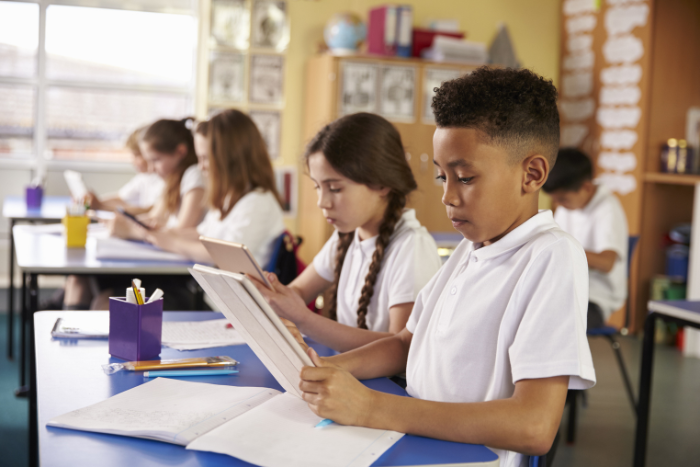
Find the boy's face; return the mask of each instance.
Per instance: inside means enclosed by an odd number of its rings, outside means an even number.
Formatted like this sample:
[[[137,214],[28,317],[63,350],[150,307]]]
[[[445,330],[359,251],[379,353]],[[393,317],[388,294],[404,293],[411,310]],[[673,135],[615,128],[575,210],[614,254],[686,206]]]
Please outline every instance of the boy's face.
[[[562,189],[554,191],[548,194],[556,204],[570,210],[575,210],[584,208],[590,201],[595,193],[596,186],[590,180],[586,180],[578,190],[568,190]]]
[[[483,134],[478,130],[467,128],[437,128],[433,137],[434,153],[434,163],[437,168],[438,177],[443,183],[444,193],[442,201],[455,229],[473,243],[490,243],[497,240],[529,218],[537,212],[536,200],[533,208],[532,197],[526,194],[537,194],[539,186],[532,190],[524,191],[524,186],[530,178],[529,167],[526,161],[515,163],[509,160],[509,154],[501,147],[489,144]],[[548,167],[544,167],[544,173],[540,185],[547,179]],[[540,156],[538,164],[545,164]]]

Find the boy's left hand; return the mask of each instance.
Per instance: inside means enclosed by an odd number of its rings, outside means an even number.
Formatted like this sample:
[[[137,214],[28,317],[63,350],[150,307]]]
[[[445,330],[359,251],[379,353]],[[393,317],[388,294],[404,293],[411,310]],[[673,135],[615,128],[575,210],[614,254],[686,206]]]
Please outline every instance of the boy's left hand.
[[[311,347],[307,352],[316,367],[304,367],[301,372],[300,388],[303,392],[303,398],[308,404],[312,411],[321,417],[330,419],[339,424],[359,426],[370,426],[370,418],[375,398],[375,393],[361,383],[347,371],[320,357]]]

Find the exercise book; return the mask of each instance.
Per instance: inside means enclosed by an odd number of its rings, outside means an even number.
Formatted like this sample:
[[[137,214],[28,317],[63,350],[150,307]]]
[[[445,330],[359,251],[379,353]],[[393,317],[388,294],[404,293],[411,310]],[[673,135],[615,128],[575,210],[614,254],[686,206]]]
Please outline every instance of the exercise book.
[[[312,412],[304,401],[295,396],[268,388],[232,386],[190,382],[164,378],[158,378],[98,403],[54,418],[46,425],[54,427],[151,439],[181,445],[191,450],[216,452],[229,455],[254,464],[266,467],[303,466],[333,467],[337,466],[368,467],[404,435],[398,432],[333,424],[322,428],[314,428],[322,420]]]

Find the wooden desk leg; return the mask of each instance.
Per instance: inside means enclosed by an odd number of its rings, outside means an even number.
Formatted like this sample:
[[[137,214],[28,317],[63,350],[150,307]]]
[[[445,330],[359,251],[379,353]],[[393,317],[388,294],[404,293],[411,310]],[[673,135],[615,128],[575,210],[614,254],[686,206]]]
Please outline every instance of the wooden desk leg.
[[[9,239],[10,243],[9,262],[9,273],[8,296],[8,319],[7,323],[8,327],[7,340],[8,344],[7,351],[8,359],[13,360],[14,332],[14,327],[13,323],[14,319],[14,285],[13,281],[14,277],[14,246],[13,229],[15,221],[14,219],[10,219],[10,232]]]
[[[29,452],[30,467],[38,467],[39,463],[38,438],[38,421],[37,398],[36,363],[34,328],[34,315],[38,310],[38,278],[36,274],[30,274],[30,281],[29,304],[29,321],[28,325],[29,331],[29,432]]]
[[[637,414],[637,424],[635,437],[634,456],[633,467],[644,467],[646,453],[648,434],[648,424],[650,412],[650,406],[654,349],[654,341],[657,313],[652,313],[647,316],[645,324],[642,353]]]

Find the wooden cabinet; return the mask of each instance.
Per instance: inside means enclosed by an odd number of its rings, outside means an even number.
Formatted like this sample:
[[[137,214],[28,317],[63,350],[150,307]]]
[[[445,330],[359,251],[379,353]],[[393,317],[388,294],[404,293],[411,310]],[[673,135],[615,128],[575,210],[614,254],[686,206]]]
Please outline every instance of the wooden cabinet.
[[[305,108],[303,132],[305,142],[309,142],[321,127],[348,112],[342,102],[344,75],[350,76],[346,64],[370,66],[374,72],[375,107],[370,110],[382,116],[382,82],[384,75],[397,67],[405,67],[413,76],[413,116],[396,118],[391,116],[385,117],[396,126],[402,137],[407,159],[417,181],[418,189],[409,199],[409,207],[415,208],[418,220],[429,230],[435,232],[454,232],[451,224],[447,218],[441,201],[442,185],[435,182],[435,172],[433,164],[432,139],[435,128],[427,108],[432,95],[426,95],[425,90],[441,76],[462,75],[475,68],[457,64],[434,63],[413,59],[382,58],[362,56],[340,57],[323,55],[312,58],[307,64],[305,82]],[[301,259],[309,263],[334,231],[326,222],[316,204],[317,200],[313,184],[308,177],[302,177],[299,182],[298,231],[304,240],[300,250]],[[301,167],[301,173],[305,173],[307,167]]]

